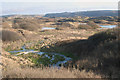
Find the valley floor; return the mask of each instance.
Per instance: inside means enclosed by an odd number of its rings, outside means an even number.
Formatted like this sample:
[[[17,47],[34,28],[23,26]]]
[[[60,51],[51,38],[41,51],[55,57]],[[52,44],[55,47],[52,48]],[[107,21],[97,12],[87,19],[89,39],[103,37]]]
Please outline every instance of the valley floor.
[[[92,29],[87,30],[77,29],[64,28],[61,30],[54,30],[38,31],[36,32],[32,31],[22,30],[24,34],[24,36],[22,40],[21,41],[9,42],[3,42],[3,47],[1,56],[2,62],[0,62],[0,68],[2,68],[2,73],[4,78],[38,78],[101,78],[101,75],[99,74],[97,74],[92,71],[88,71],[88,72],[84,69],[80,71],[80,70],[76,68],[72,68],[72,69],[68,67],[69,68],[61,67],[60,69],[52,67],[42,67],[44,68],[39,67],[35,67],[35,62],[34,64],[31,60],[25,59],[21,57],[14,56],[12,55],[8,52],[7,51],[14,50],[19,50],[23,44],[24,45],[26,43],[31,43],[31,45],[27,45],[25,46],[29,49],[34,49],[42,51],[54,51],[58,50],[56,48],[55,50],[51,48],[50,47],[53,45],[54,47],[55,43],[59,44],[59,42],[69,40],[69,41],[76,40],[81,40],[88,39],[88,37],[103,30],[97,29],[90,30]],[[19,34],[17,29],[9,29],[10,31],[14,31],[18,33],[19,35],[23,35],[20,33]],[[38,44],[40,40],[44,42],[42,44]],[[12,48],[8,48],[9,45]],[[60,52],[60,50],[59,50],[56,52]],[[41,66],[43,66],[42,64]],[[37,44],[39,45],[36,45]]]

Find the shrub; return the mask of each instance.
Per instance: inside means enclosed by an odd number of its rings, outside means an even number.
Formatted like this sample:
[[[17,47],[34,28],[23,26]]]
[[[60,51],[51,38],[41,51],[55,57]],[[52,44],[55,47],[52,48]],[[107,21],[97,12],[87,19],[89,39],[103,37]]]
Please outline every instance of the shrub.
[[[23,22],[24,19],[20,18],[15,18],[14,21],[14,23],[19,23]]]
[[[116,40],[113,41],[104,43],[104,44],[100,46],[95,50],[94,49],[94,53],[93,51],[94,55],[100,59],[101,59],[101,60],[103,64],[103,66],[106,65],[112,65],[113,66],[114,65],[115,67],[115,63],[117,67],[118,65],[120,68],[120,64],[119,62],[120,60],[120,56],[119,52],[120,52],[119,48],[118,48],[120,44],[120,41]],[[117,64],[119,63],[119,65]],[[98,53],[98,51],[99,51],[99,52]],[[105,62],[106,61],[108,62]]]
[[[60,22],[57,22],[54,24],[51,25],[62,25],[62,23]]]
[[[15,32],[10,31],[6,30],[2,30],[2,41],[14,41],[22,39],[21,38],[21,36],[20,36]]]
[[[14,24],[13,28],[18,29],[23,29],[31,31],[37,30],[38,28],[39,26],[40,28],[39,22],[38,24],[35,20],[33,21],[29,19],[15,19],[14,22]]]
[[[87,25],[83,25],[81,24],[77,27],[80,29],[91,29],[91,26]]]
[[[79,64],[81,69],[84,68],[84,69],[97,70],[94,72],[99,72],[100,74],[110,76],[108,77],[114,76],[114,75],[118,77],[120,68],[120,53],[119,55],[120,49],[119,50],[120,40],[119,42],[120,34],[120,29],[118,28],[113,28],[115,29],[111,29],[95,34],[87,39],[88,40],[76,40],[70,41],[66,40],[68,41],[59,42],[59,45],[57,45],[66,51],[68,52],[66,53],[70,53],[72,52],[75,56],[76,57],[76,61],[75,62]]]
[[[86,23],[94,29],[99,28],[101,27],[92,21],[89,21],[90,22]]]
[[[67,22],[62,22],[62,26],[65,27],[71,27],[74,26],[69,23]]]
[[[89,37],[88,40],[97,45],[97,44],[104,43],[106,41],[110,41],[114,40],[118,38],[118,33],[119,35],[118,31],[119,33],[120,29],[116,29],[118,28],[114,29],[110,29],[106,31],[101,32]]]
[[[37,26],[35,24],[27,23],[22,23],[21,25],[20,23],[20,28],[23,29],[31,31],[37,30]]]
[[[19,29],[23,29],[31,31],[37,30],[38,28],[37,24],[35,24],[27,22],[23,22],[18,24],[17,23],[13,25],[15,26],[12,28]]]
[[[7,22],[2,22],[2,28],[9,28],[12,27],[8,24],[11,22],[9,22],[5,21]]]
[[[76,22],[76,20],[72,19],[62,19],[58,20],[58,22]]]
[[[21,27],[20,26],[20,25],[16,23],[15,23],[12,28],[16,29]]]
[[[62,30],[62,28],[61,27],[57,27],[54,29],[58,30]]]

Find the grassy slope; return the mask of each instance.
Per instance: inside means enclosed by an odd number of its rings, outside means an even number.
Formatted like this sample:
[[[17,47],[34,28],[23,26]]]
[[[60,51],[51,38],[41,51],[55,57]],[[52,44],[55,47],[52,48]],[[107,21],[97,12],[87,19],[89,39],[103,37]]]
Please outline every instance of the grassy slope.
[[[114,29],[110,29],[106,31],[101,32],[89,37],[87,40],[80,40],[68,41],[58,42],[59,45],[56,46],[62,47],[68,52],[73,52],[76,57],[78,59],[73,62],[80,65],[80,69],[83,69],[92,70],[96,72],[98,72],[104,75],[111,77],[117,77],[115,76],[119,77],[120,63],[120,59],[119,48],[118,50],[120,43],[119,39],[120,35],[119,37],[120,33],[119,35],[120,29],[118,28]]]

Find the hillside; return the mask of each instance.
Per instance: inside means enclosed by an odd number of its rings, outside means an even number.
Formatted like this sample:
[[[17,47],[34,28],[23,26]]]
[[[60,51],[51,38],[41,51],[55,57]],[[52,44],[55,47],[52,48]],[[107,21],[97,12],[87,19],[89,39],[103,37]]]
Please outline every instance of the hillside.
[[[99,11],[89,11],[75,12],[69,12],[59,13],[55,13],[47,14],[43,17],[69,17],[82,16],[94,17],[105,16],[117,16],[118,14],[117,10],[101,10]]]
[[[118,74],[119,73],[120,61],[120,57],[119,50],[118,48],[120,43],[119,38],[120,37],[119,33],[120,29],[118,28],[114,29],[109,29],[105,31],[97,33],[91,36],[87,39],[79,40],[69,40],[56,43],[57,46],[61,47],[66,51],[68,52],[66,53],[75,53],[73,54],[79,58],[76,58],[76,59],[73,64],[75,63],[80,65],[80,69],[92,70],[96,73],[100,73],[106,75],[110,77],[116,77],[116,76],[120,77]]]

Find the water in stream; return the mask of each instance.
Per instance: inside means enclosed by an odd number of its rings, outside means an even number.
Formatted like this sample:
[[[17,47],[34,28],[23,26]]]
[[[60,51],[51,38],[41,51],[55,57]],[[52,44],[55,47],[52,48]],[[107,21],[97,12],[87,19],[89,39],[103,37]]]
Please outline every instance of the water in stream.
[[[99,25],[103,28],[113,28],[117,26],[118,25]]]
[[[52,30],[57,28],[51,27],[43,27],[42,30]]]
[[[22,46],[22,49],[18,51],[8,51],[16,56],[19,56],[19,55],[26,55],[26,54],[32,53],[32,54],[37,54],[42,56],[42,59],[44,59],[45,60],[46,58],[48,58],[47,60],[50,60],[49,62],[51,62],[51,64],[49,64],[49,66],[56,66],[59,67],[59,65],[64,64],[72,59],[70,57],[66,57],[66,56],[58,53],[51,52],[49,53],[49,52],[39,52],[39,51],[36,51],[31,49],[26,49],[24,44],[24,46]],[[59,60],[59,59],[61,59]],[[43,60],[42,60],[43,61]],[[44,61],[45,62],[45,61]],[[46,62],[47,62],[47,61]],[[56,61],[56,62],[55,61]],[[55,63],[54,62],[55,62]],[[41,63],[40,64],[41,64]]]

